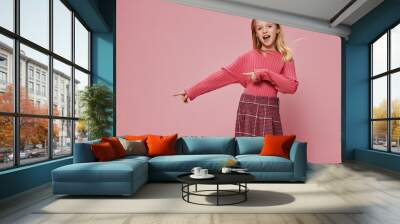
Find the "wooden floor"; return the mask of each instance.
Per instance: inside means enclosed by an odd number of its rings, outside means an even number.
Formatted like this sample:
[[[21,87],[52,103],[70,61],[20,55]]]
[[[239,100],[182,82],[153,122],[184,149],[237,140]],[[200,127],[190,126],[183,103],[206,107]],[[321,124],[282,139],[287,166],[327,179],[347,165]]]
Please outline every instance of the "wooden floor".
[[[92,224],[96,223],[115,224],[149,224],[166,223],[175,224],[183,223],[204,224],[217,224],[224,223],[233,224],[244,223],[248,224],[257,223],[302,223],[306,224],[321,223],[359,223],[400,224],[400,174],[391,172],[357,163],[346,163],[337,165],[314,165],[310,166],[308,182],[316,183],[335,193],[349,203],[358,202],[362,202],[368,205],[363,208],[361,213],[353,214],[235,214],[122,214],[36,214],[32,212],[37,208],[55,199],[50,190],[50,186],[43,186],[33,190],[0,202],[0,223],[8,223],[46,224],[55,223],[59,224],[68,223],[76,223]]]

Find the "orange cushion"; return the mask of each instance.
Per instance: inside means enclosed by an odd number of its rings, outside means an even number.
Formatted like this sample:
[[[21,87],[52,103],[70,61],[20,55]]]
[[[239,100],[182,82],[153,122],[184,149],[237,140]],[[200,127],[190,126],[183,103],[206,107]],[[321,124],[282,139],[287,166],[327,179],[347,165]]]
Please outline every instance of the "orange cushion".
[[[91,147],[91,149],[97,161],[107,161],[112,160],[117,158],[117,157],[113,148],[111,144],[107,142],[103,142],[103,143],[96,144],[92,144]]]
[[[264,144],[262,149],[260,153],[260,155],[265,156],[278,156],[283,157],[289,159],[290,151],[290,149],[296,137],[295,135],[284,136],[282,135],[265,135],[264,140]]]
[[[123,137],[127,140],[139,140],[146,141],[146,140],[148,136],[148,135],[135,136],[133,135],[127,135]]]
[[[170,155],[175,155],[176,153],[176,142],[178,134],[173,134],[175,135],[167,136],[149,135],[146,141],[148,149],[148,156],[155,157],[153,156]]]
[[[118,138],[116,137],[103,137],[101,140],[101,142],[109,142],[112,147],[114,151],[116,156],[119,158],[126,156],[126,151],[123,146],[120,142]]]

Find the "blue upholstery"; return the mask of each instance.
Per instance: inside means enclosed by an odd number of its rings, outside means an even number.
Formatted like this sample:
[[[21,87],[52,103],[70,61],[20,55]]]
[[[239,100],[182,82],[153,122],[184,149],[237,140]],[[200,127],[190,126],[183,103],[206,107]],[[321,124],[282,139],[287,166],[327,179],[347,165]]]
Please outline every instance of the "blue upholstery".
[[[155,157],[149,160],[149,168],[150,172],[157,171],[169,171],[190,172],[193,167],[203,167],[215,172],[220,170],[230,159],[234,160],[235,158],[230,155],[223,155],[219,154],[219,155],[214,154],[212,155],[181,155],[165,156],[161,156]]]
[[[100,143],[100,140],[93,140],[95,141],[91,141],[80,143],[76,143],[74,149],[74,153],[73,162],[76,163],[93,162],[97,161],[96,160],[91,150],[91,145]]]
[[[307,143],[301,142],[294,142],[291,148],[290,155],[290,159],[293,163],[294,168],[293,173],[293,179],[296,181],[304,181],[306,180],[307,166]]]
[[[294,142],[290,152],[290,160],[280,157],[258,155],[263,145],[264,137],[182,137],[177,140],[176,149],[178,155],[151,157],[144,156],[130,156],[107,162],[96,162],[91,150],[91,144],[99,143],[99,140],[75,144],[74,151],[74,164],[56,168],[52,173],[54,194],[87,195],[130,195],[134,193],[144,184],[148,181],[175,181],[178,175],[189,172],[194,167],[198,166],[209,169],[212,173],[218,171],[231,159],[236,159],[241,167],[246,168],[256,177],[256,181],[305,181],[307,168],[307,143]]]
[[[236,143],[237,141],[236,148],[236,155],[253,154],[258,154],[260,153],[264,143],[264,137],[236,137]]]
[[[293,165],[292,161],[289,160],[282,157],[272,156],[271,156],[249,155],[251,154],[247,155],[240,155],[236,156],[237,161],[238,160],[240,167],[245,168],[247,168],[249,172],[293,172]]]
[[[220,154],[235,155],[235,139],[231,137],[181,137],[177,144],[177,154],[193,155],[200,154]]]
[[[104,195],[130,195],[136,192],[148,179],[148,165],[146,161],[139,159],[124,159],[115,161],[101,162],[77,163],[60,167],[52,171],[53,185],[53,190],[54,194],[85,195],[95,195],[99,194]]]

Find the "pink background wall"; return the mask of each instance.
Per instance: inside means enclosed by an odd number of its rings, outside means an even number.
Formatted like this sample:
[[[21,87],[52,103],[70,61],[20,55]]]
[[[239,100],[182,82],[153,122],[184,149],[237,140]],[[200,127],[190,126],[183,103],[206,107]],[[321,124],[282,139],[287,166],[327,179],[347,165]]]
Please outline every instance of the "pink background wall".
[[[239,55],[251,48],[250,19],[181,5],[162,0],[117,0],[117,135],[158,133],[164,135],[177,133],[181,136],[193,135],[204,136],[234,136],[234,131],[237,107],[242,88],[238,85],[231,85],[198,97],[192,102],[185,104],[172,95],[194,84],[222,66],[229,64]],[[297,92],[293,95],[279,95],[281,102],[281,115],[285,134],[295,133],[298,140],[308,142],[308,157],[310,162],[319,163],[337,163],[341,161],[341,100],[341,65],[340,38],[336,37],[288,27],[284,27],[285,39],[294,52],[298,80],[300,84]]]

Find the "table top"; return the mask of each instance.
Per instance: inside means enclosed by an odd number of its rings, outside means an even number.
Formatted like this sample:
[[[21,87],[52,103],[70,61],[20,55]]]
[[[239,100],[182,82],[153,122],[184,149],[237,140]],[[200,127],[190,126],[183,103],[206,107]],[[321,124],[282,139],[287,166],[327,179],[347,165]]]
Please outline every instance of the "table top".
[[[178,175],[177,180],[183,183],[190,184],[227,184],[246,183],[251,182],[255,180],[254,176],[248,173],[225,173],[227,174],[219,173],[211,173],[216,177],[209,179],[194,179],[189,176],[193,173],[188,173],[186,174]]]

